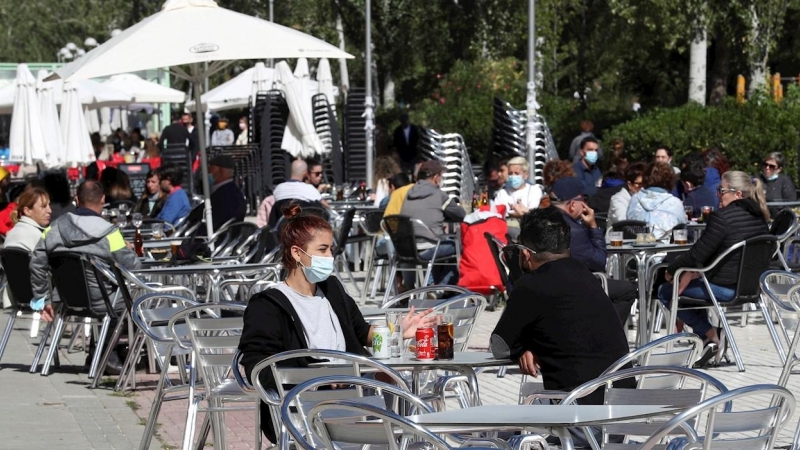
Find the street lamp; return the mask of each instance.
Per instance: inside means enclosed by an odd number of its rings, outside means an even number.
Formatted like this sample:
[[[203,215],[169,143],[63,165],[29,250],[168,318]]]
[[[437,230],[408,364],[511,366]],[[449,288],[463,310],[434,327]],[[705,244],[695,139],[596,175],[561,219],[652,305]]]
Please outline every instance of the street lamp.
[[[76,51],[76,57],[78,57],[78,58],[83,56],[87,53],[86,52],[83,48],[78,48]]]
[[[122,30],[119,29],[115,29],[110,32],[110,35],[112,38],[115,37],[121,33],[122,33]]]
[[[77,50],[77,45],[72,42],[70,42],[66,44],[65,48],[71,52],[73,52]]]
[[[85,39],[84,44],[85,47],[92,48],[96,47],[99,45],[97,41],[93,38],[91,37],[89,37]]]

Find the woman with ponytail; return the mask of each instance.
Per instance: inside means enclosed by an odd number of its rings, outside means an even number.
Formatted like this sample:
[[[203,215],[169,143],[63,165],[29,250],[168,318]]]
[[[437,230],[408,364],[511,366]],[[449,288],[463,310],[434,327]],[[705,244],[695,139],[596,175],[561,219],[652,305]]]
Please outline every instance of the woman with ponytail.
[[[710,214],[705,231],[689,251],[682,253],[668,267],[666,275],[667,280],[673,282],[672,275],[681,267],[704,267],[710,264],[721,254],[739,242],[768,233],[769,214],[761,181],[741,171],[730,171],[723,174],[717,190],[719,201],[719,208]],[[740,258],[737,251],[705,275],[718,302],[731,301],[735,294],[735,287],[738,278]],[[698,363],[702,367],[717,354],[720,342],[720,331],[709,324],[706,310],[684,310],[678,312],[678,317],[706,342],[706,350]],[[682,274],[679,285],[683,287],[681,295],[694,298],[711,299],[701,279],[690,279],[692,274]],[[673,288],[672,283],[665,283],[659,289],[659,299],[665,306],[669,306],[672,298]]]
[[[239,346],[243,354],[241,361],[249,378],[254,367],[266,358],[288,350],[307,349],[329,349],[370,356],[365,347],[370,347],[372,342],[372,326],[364,320],[355,301],[348,295],[340,281],[331,275],[334,269],[332,228],[326,220],[316,215],[301,212],[300,206],[293,203],[283,208],[284,219],[279,238],[282,252],[282,263],[287,274],[285,280],[274,287],[251,297],[244,315],[244,326]],[[431,325],[434,319],[428,316],[432,310],[416,313],[413,308],[402,320],[403,338],[413,337],[418,327]],[[262,430],[271,442],[276,443],[276,434],[272,427],[268,408],[262,402],[261,409]],[[262,383],[267,388],[274,387],[274,382],[265,369],[262,373]],[[293,364],[300,365],[299,361],[293,360]]]

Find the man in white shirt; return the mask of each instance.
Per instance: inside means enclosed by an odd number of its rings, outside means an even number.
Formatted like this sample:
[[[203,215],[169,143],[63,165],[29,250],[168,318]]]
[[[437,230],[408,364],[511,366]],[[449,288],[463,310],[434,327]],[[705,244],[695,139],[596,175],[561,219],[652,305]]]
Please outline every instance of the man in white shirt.
[[[287,199],[295,199],[305,201],[322,201],[321,193],[313,186],[314,185],[303,182],[308,175],[308,167],[306,162],[300,158],[292,162],[290,179],[276,186],[273,194],[276,202]]]

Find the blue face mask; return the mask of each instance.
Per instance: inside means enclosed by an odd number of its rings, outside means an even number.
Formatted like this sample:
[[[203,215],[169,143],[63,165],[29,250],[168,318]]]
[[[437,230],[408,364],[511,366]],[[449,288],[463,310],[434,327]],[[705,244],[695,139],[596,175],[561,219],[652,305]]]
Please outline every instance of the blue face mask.
[[[775,173],[768,177],[768,181],[773,181],[777,179],[779,175],[780,174]]]
[[[334,268],[334,258],[322,256],[310,255],[301,249],[302,252],[311,258],[311,264],[309,268],[300,263],[304,274],[310,283],[318,283],[326,280],[331,274]]]
[[[30,308],[34,311],[41,311],[44,309],[45,303],[45,298],[39,298],[41,299],[34,300],[30,302]]]
[[[592,165],[596,163],[598,159],[598,152],[596,151],[587,151],[585,155],[585,158],[586,162]]]
[[[213,176],[210,173],[208,176],[208,182],[210,186],[213,186],[215,183]]]
[[[509,175],[508,178],[508,182],[510,186],[514,189],[518,189],[519,187],[523,185],[524,181],[523,177],[520,175]]]

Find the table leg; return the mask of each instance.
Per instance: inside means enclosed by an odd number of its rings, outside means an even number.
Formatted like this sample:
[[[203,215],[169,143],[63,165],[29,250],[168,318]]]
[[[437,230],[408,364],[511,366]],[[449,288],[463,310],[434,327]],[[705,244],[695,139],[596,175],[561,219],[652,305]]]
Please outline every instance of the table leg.
[[[561,446],[562,450],[574,450],[574,445],[570,434],[568,428],[562,427],[554,427],[552,431],[558,436],[561,442]]]
[[[639,320],[637,329],[638,345],[640,347],[648,344],[648,335],[649,325],[648,327],[650,308],[650,301],[647,288],[647,252],[639,252],[635,254],[637,265],[638,291],[639,293]]]

